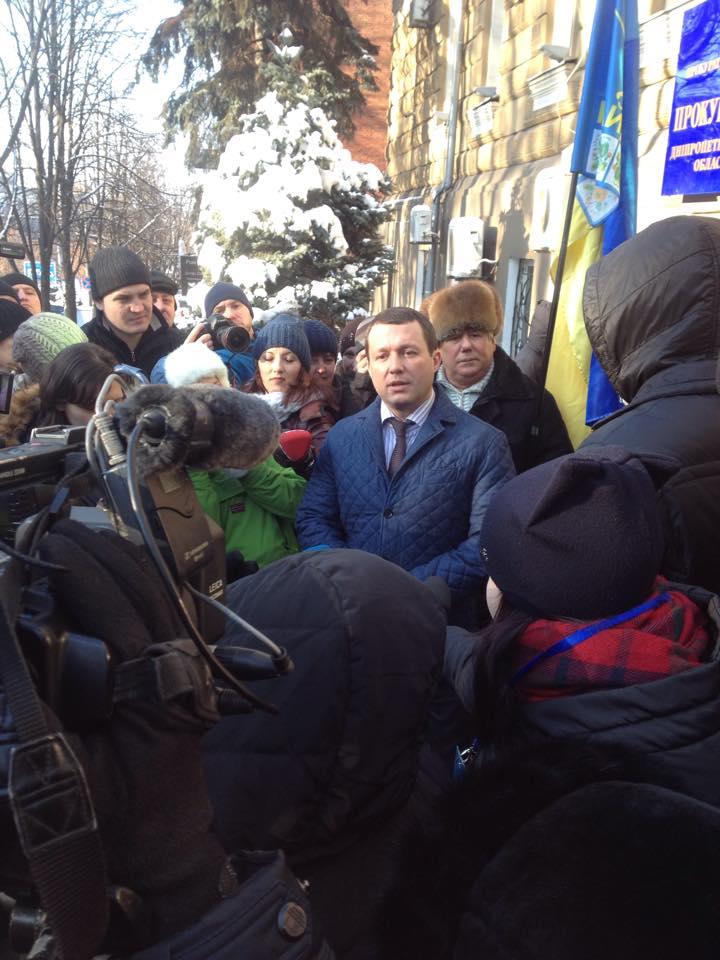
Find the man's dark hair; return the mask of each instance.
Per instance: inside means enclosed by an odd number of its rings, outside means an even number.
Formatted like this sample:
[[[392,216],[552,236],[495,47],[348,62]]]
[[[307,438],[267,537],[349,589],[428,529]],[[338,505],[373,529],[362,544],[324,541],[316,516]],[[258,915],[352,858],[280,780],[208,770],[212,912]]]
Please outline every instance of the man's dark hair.
[[[367,329],[365,336],[365,341],[367,345],[371,329],[377,324],[400,325],[405,325],[416,321],[420,326],[430,355],[437,349],[438,345],[437,337],[434,329],[428,318],[423,314],[414,309],[405,307],[392,307],[378,313],[372,320]]]

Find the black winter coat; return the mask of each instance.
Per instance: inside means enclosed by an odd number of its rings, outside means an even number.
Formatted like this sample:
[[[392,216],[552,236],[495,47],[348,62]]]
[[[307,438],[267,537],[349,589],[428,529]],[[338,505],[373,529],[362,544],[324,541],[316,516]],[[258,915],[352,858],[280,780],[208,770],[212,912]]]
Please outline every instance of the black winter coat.
[[[469,773],[437,809],[433,830],[413,834],[403,841],[396,884],[382,907],[383,960],[637,960],[711,960],[716,956],[720,922],[716,904],[720,891],[720,810],[667,787],[652,760],[555,741],[512,753]]]
[[[716,533],[720,526],[720,407],[715,380],[716,364],[720,346],[720,222],[711,218],[682,216],[661,221],[629,240],[587,270],[583,306],[589,341],[614,388],[629,405],[599,424],[581,446],[585,448],[610,444],[620,445],[646,459],[662,454],[677,460],[673,486],[664,485],[660,495],[664,503],[669,551],[662,571],[677,580],[696,583],[716,592],[720,591],[720,563],[717,559]]]
[[[469,412],[480,419],[504,432],[508,440],[517,473],[572,452],[572,444],[554,398],[547,390],[543,391],[540,435],[535,439],[531,434],[531,429],[537,417],[538,403],[541,388],[522,372],[518,366],[501,348],[497,346],[494,357],[494,370],[489,382]]]
[[[129,364],[142,370],[148,378],[156,362],[177,347],[182,334],[174,328],[169,328],[161,314],[153,308],[153,317],[151,325],[141,338],[133,350],[111,330],[105,322],[102,314],[97,311],[95,317],[81,328],[89,341],[104,347],[121,363]]]
[[[283,848],[298,877],[309,880],[313,914],[339,959],[368,960],[375,955],[375,914],[380,896],[390,881],[396,841],[410,817],[407,807],[415,782],[429,702],[441,670],[445,630],[445,615],[429,588],[397,566],[371,554],[349,549],[312,552],[289,557],[231,585],[229,605],[289,651],[296,668],[283,678],[253,683],[253,691],[280,707],[277,718],[260,713],[223,720],[204,740],[204,759],[207,781],[216,812],[216,831],[228,848]],[[239,628],[230,625],[221,643],[258,645]]]

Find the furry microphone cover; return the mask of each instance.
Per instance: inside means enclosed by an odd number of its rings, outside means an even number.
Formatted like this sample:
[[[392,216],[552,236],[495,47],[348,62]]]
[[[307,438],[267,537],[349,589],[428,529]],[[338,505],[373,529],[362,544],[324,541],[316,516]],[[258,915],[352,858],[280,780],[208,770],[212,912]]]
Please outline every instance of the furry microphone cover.
[[[174,389],[165,385],[149,385],[139,388],[115,406],[115,418],[121,434],[127,439],[140,418],[151,411],[159,411],[164,419],[164,435],[158,439],[142,438],[138,448],[138,469],[142,476],[166,469],[185,465],[204,470],[227,468],[248,469],[267,459],[276,448],[280,430],[277,418],[267,403],[258,398],[232,390],[209,385]],[[199,451],[192,449],[196,421],[199,415],[208,411],[212,424],[211,443]]]

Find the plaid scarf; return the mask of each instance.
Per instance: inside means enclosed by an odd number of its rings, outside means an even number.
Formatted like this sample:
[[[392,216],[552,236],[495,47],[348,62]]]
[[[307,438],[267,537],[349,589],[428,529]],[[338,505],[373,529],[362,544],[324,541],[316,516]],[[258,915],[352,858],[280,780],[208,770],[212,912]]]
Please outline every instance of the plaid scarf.
[[[669,589],[663,592],[663,582],[656,581],[654,593],[645,603],[633,609],[629,618],[618,617],[589,623],[540,619],[529,624],[517,639],[511,683],[520,699],[535,701],[639,684],[667,677],[697,666],[710,658],[713,646],[706,614],[683,593]],[[580,641],[566,647],[561,642],[569,638]],[[547,655],[556,644],[559,649]]]

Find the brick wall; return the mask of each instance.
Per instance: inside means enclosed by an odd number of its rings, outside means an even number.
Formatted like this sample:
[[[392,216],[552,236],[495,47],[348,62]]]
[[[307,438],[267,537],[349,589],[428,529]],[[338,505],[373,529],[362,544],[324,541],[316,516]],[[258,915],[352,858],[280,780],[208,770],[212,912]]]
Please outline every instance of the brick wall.
[[[355,137],[345,145],[351,150],[354,159],[364,162],[372,162],[382,169],[386,167],[387,116],[390,75],[391,42],[393,26],[392,15],[392,0],[345,0],[344,5],[356,28],[380,49],[376,57],[379,68],[375,76],[378,90],[365,92],[367,106],[355,117],[356,131]]]

